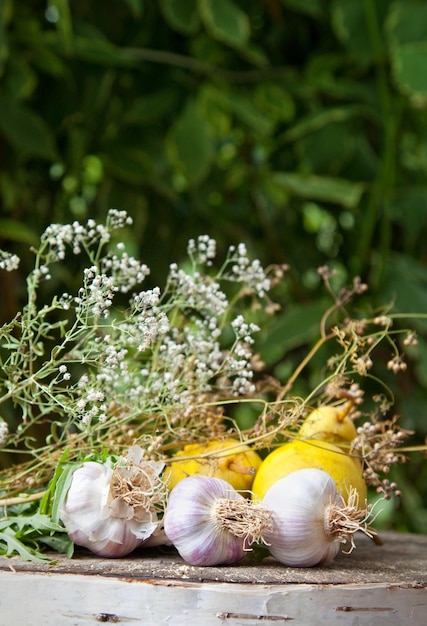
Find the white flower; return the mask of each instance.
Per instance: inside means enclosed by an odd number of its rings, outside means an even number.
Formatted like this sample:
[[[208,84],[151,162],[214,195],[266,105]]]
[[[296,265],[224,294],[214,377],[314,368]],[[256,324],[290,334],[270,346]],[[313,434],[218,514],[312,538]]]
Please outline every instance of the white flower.
[[[6,442],[9,433],[9,429],[7,423],[3,421],[0,421],[0,446],[3,446]]]
[[[19,257],[15,254],[11,254],[0,249],[0,269],[3,269],[9,272],[17,269],[19,265],[20,261]]]

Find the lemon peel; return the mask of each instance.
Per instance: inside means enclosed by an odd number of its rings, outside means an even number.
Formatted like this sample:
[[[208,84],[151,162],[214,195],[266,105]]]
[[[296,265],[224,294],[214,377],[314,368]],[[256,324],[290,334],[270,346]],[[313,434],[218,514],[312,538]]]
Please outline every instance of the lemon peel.
[[[262,500],[268,490],[275,482],[296,470],[306,468],[315,468],[323,470],[331,476],[335,482],[338,491],[347,503],[352,488],[356,489],[360,506],[364,506],[367,494],[367,489],[362,472],[362,465],[358,459],[350,456],[337,446],[329,442],[315,439],[305,440],[298,439],[281,446],[269,454],[264,460],[257,472],[252,487],[252,492],[257,499]]]
[[[306,418],[300,427],[298,435],[301,439],[310,438],[327,441],[332,443],[346,441],[351,442],[357,435],[357,430],[349,414],[353,406],[353,402],[349,401],[338,406],[327,405],[323,405],[318,408],[313,410]]]
[[[228,438],[220,440],[213,440],[209,442],[189,444],[176,454],[170,465],[165,469],[164,478],[170,490],[185,477],[198,474],[222,479],[226,481],[237,491],[251,490],[255,474],[262,462],[261,457],[246,444],[232,438]]]

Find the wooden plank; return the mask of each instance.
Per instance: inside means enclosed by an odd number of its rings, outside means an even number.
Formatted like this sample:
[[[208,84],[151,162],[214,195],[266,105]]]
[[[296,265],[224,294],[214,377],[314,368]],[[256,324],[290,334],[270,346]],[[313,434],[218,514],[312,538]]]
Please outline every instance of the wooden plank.
[[[240,626],[289,624],[301,626],[323,623],[333,626],[343,624],[386,626],[425,625],[427,612],[427,536],[384,533],[384,546],[376,546],[366,538],[358,538],[358,548],[350,555],[340,555],[331,565],[315,568],[286,568],[270,558],[259,564],[246,560],[233,567],[200,568],[186,565],[172,549],[140,550],[123,559],[100,559],[82,551],[72,559],[60,557],[55,565],[24,563],[18,558],[0,558],[0,624],[6,626],[32,626],[37,623],[46,626],[87,626],[99,623],[132,624],[147,626],[167,625]]]

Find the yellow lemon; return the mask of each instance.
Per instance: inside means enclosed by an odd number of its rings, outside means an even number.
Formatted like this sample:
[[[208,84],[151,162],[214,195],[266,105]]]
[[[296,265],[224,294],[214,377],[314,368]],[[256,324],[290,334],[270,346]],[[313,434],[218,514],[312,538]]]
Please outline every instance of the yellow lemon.
[[[313,468],[322,469],[332,477],[336,484],[338,491],[347,501],[351,486],[355,488],[359,497],[359,506],[364,507],[367,493],[366,483],[363,478],[362,467],[358,459],[353,458],[346,454],[339,448],[329,442],[311,439],[312,440],[296,440],[283,445],[272,452],[265,458],[261,466],[256,473],[252,488],[253,493],[260,501],[272,485],[295,470],[306,468]]]
[[[299,437],[308,439],[310,438],[332,442],[347,441],[352,441],[357,435],[356,427],[348,415],[349,412],[352,407],[352,402],[348,402],[343,405],[336,407],[325,405],[313,410],[304,421],[299,431]]]
[[[241,491],[251,489],[255,474],[262,462],[261,457],[247,445],[232,438],[221,440],[214,440],[204,444],[187,444],[183,450],[176,454],[170,465],[165,469],[165,480],[171,490],[178,482],[187,476],[199,474],[223,479],[232,485],[236,490]],[[181,460],[182,457],[194,457]]]

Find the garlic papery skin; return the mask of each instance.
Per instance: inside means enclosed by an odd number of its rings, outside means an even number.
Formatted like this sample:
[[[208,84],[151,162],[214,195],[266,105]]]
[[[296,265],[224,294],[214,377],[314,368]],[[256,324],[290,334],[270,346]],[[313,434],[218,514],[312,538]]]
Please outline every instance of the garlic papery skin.
[[[60,513],[60,517],[70,537],[76,544],[87,548],[97,555],[105,557],[121,557],[128,554],[159,531],[158,509],[165,497],[166,488],[160,477],[164,464],[156,461],[142,461],[143,451],[137,446],[133,446],[126,457],[119,460],[113,467],[111,461],[100,463],[90,461],[85,463],[73,473],[71,485]]]
[[[164,517],[164,528],[167,536],[184,560],[192,565],[207,566],[232,564],[242,559],[252,542],[258,539],[269,523],[271,514],[255,503],[247,500],[227,482],[221,479],[197,475],[182,479],[171,491]]]
[[[370,509],[359,509],[355,490],[351,491],[347,505],[338,493],[334,480],[324,470],[305,468],[293,472],[278,481],[270,488],[261,503],[272,511],[271,527],[265,530],[262,536],[271,554],[284,565],[295,567],[309,567],[326,563],[332,561],[338,553],[341,544],[350,541],[350,552],[354,547],[353,534],[359,529],[369,536],[376,533],[367,526],[366,522],[370,514]]]

